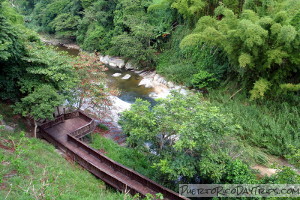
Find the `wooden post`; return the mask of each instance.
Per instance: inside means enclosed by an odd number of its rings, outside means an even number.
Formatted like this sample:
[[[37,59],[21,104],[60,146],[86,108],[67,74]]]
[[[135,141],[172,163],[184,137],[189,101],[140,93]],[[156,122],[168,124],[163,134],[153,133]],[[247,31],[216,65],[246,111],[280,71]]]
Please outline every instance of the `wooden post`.
[[[59,106],[57,106],[58,117],[60,114]]]

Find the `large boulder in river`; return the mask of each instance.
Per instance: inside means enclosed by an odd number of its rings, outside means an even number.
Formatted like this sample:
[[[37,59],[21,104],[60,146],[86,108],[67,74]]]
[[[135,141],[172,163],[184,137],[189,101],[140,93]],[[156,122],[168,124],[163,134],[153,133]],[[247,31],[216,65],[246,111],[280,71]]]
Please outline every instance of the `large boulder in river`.
[[[118,77],[122,75],[121,73],[115,73],[111,76],[116,77]]]
[[[134,65],[130,62],[127,62],[125,66],[126,71],[127,70],[131,70],[135,69]]]
[[[119,114],[124,111],[127,110],[129,110],[131,106],[131,104],[126,102],[122,100],[117,97],[113,96],[110,96],[109,98],[111,101],[112,105],[109,110],[108,113],[113,122],[118,122],[119,118]]]
[[[154,79],[153,77],[153,81],[157,81],[160,77],[160,75],[159,74],[155,74]]]
[[[100,56],[99,58],[102,63],[110,65],[112,67],[116,67],[123,68],[125,65],[124,59],[123,61],[122,59],[117,57],[112,57],[107,55],[105,56]]]
[[[147,88],[152,88],[153,86],[153,84],[152,79],[148,78],[145,78],[140,81],[139,86],[142,86],[143,85]]]
[[[126,80],[130,78],[132,76],[128,74],[127,74],[123,77],[121,78],[125,80]]]
[[[4,130],[8,131],[9,132],[14,132],[15,130],[16,129],[8,125],[3,125]],[[0,126],[2,126],[1,124]]]
[[[105,64],[109,64],[110,58],[110,57],[106,55],[107,56],[100,56],[100,61]]]
[[[119,58],[117,58],[111,57],[108,64],[113,67],[123,68],[125,65],[125,64],[124,60],[123,60]]]
[[[174,83],[170,81],[168,83],[167,81],[167,85],[170,89],[171,88],[175,87]]]

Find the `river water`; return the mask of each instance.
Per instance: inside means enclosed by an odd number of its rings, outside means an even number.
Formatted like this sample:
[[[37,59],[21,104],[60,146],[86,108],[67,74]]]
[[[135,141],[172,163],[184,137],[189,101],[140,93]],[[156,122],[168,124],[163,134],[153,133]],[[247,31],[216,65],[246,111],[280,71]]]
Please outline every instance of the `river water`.
[[[143,86],[138,86],[139,83],[142,79],[142,77],[135,73],[134,72],[123,69],[115,68],[109,66],[105,66],[109,69],[105,72],[107,75],[107,79],[108,87],[111,87],[116,88],[120,91],[120,95],[118,97],[122,100],[128,103],[134,103],[136,98],[141,98],[141,99],[150,101],[152,105],[155,103],[154,99],[150,97],[149,98],[149,94],[154,91],[153,90],[152,88],[146,88]],[[75,49],[70,49],[66,47],[62,46],[55,46],[57,49],[57,51],[64,51],[68,52],[69,55],[77,57],[79,53],[79,50]],[[131,77],[127,80],[123,80],[122,77],[127,74],[131,75]],[[118,77],[115,77],[111,76],[115,73],[121,73],[122,75]]]

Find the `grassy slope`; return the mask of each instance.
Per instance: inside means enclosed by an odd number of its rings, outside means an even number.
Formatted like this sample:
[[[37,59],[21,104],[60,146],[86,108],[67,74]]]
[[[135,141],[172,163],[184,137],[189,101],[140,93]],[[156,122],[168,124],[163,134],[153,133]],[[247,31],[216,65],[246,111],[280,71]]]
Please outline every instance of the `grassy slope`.
[[[59,199],[113,199],[129,199],[129,197],[119,193],[106,189],[105,184],[85,170],[74,163],[66,160],[56,151],[54,147],[46,142],[39,139],[24,137],[19,130],[13,133],[0,130],[0,199]],[[2,113],[6,121],[13,123],[11,113],[9,108],[0,104],[0,114]]]
[[[2,131],[0,134],[1,143],[16,150],[13,152],[0,148],[0,182],[1,188],[0,195],[0,199],[4,199],[8,193],[8,199],[44,199],[42,198],[51,199],[124,199],[123,195],[112,191],[106,190],[103,182],[97,179],[87,171],[82,169],[76,164],[66,161],[62,156],[58,154],[54,147],[44,141],[37,139],[16,136],[20,133],[13,134]],[[14,142],[8,142],[7,139],[12,141]]]

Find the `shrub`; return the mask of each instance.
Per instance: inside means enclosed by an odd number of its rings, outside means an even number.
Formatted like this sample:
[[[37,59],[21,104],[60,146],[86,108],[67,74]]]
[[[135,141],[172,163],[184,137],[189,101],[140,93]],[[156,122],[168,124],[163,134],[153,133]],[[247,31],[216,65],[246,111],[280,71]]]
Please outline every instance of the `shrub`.
[[[295,147],[296,146],[290,145],[288,146],[289,150],[289,153],[285,156],[291,164],[293,164],[295,167],[300,168],[300,149]]]
[[[201,89],[208,87],[211,87],[215,85],[217,81],[217,80],[214,76],[214,74],[212,74],[206,71],[202,70],[195,74],[193,76],[191,82],[192,86],[196,88]]]

